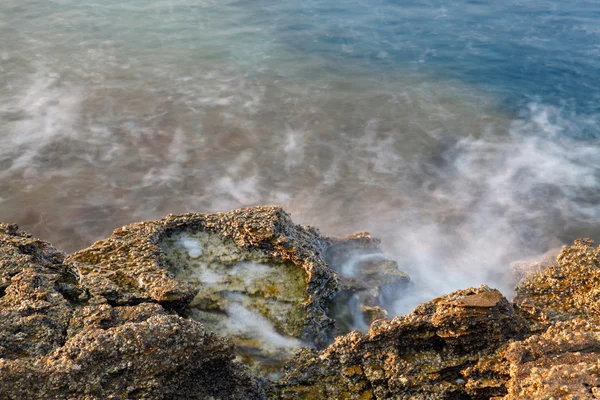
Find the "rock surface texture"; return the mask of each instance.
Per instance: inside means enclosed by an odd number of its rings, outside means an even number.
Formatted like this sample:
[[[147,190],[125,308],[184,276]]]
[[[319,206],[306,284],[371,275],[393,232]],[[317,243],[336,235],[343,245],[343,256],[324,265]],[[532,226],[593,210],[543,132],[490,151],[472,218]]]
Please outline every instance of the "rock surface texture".
[[[386,259],[379,249],[379,242],[364,232],[340,239],[322,237],[316,229],[294,225],[288,214],[278,207],[255,207],[216,214],[189,214],[134,224],[115,230],[112,236],[68,257],[48,244],[18,230],[15,225],[0,224],[0,399],[459,399],[600,399],[600,250],[586,239],[564,248],[555,260],[520,268],[515,300],[511,303],[499,291],[485,286],[460,290],[420,305],[411,314],[386,320],[385,297],[400,292],[410,281],[394,262]],[[347,331],[359,327],[367,332]]]
[[[176,398],[203,399],[217,398],[256,399],[264,397],[257,380],[235,360],[231,345],[197,323],[170,313],[150,296],[140,296],[140,292],[117,283],[95,286],[103,281],[100,277],[87,280],[85,275],[49,244],[17,231],[16,225],[0,225],[0,399],[172,399]],[[185,295],[186,291],[175,288],[177,284],[158,274],[157,282],[166,290],[157,289],[154,293],[162,299]],[[110,281],[112,271],[106,270],[105,280]]]
[[[573,246],[564,247],[555,261],[541,269],[538,262],[530,269],[534,272],[518,285],[516,299],[512,304],[497,291],[484,286],[474,289],[461,290],[420,305],[410,315],[373,323],[367,334],[355,332],[336,339],[335,343],[323,351],[305,350],[287,366],[286,375],[272,388],[271,399],[312,399],[325,398],[348,399],[549,399],[600,399],[600,248],[594,248],[590,240],[577,240]]]

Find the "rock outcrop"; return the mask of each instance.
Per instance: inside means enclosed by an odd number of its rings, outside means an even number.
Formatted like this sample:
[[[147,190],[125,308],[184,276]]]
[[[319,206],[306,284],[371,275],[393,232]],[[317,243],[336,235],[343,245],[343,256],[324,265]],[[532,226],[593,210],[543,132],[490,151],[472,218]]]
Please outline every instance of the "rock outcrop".
[[[67,261],[77,269],[94,294],[108,299],[111,304],[152,301],[205,324],[211,330],[234,341],[239,355],[255,369],[267,374],[276,372],[284,361],[302,344],[324,346],[330,339],[334,324],[327,314],[327,303],[337,292],[337,276],[329,269],[322,256],[329,243],[316,230],[295,225],[284,211],[277,207],[255,207],[216,214],[188,214],[134,224],[115,230],[112,236],[68,257]]]
[[[333,339],[334,320],[328,316],[328,306],[339,290],[339,275],[326,263],[325,254],[334,242],[341,245],[351,239],[336,240],[323,237],[314,229],[293,224],[287,213],[277,207],[255,207],[218,214],[190,214],[143,222],[116,229],[112,236],[67,257],[50,245],[21,232],[13,225],[0,225],[0,372],[0,398],[224,398],[264,398],[264,377],[277,378],[282,366],[301,345],[324,347]]]
[[[528,269],[533,272],[518,285],[516,299],[512,304],[497,291],[484,286],[476,289],[461,290],[420,305],[411,314],[388,321],[376,321],[366,334],[355,332],[336,339],[335,343],[323,351],[305,350],[288,364],[285,376],[272,389],[270,397],[274,399],[310,399],[325,398],[348,399],[502,399],[506,400],[529,399],[600,399],[600,314],[598,306],[600,287],[600,248],[594,248],[590,240],[577,240],[573,246],[564,247],[554,262],[536,263]]]
[[[444,399],[467,398],[487,398],[504,394],[501,382],[506,378],[507,371],[488,367],[495,362],[497,349],[509,341],[523,338],[527,332],[525,321],[516,314],[511,304],[496,290],[481,285],[481,288],[458,291],[421,305],[411,314],[390,320],[376,321],[366,335],[356,332],[337,338],[336,342],[322,352],[306,350],[288,366],[285,377],[278,383],[275,398],[295,399],[302,398],[369,399],[392,398],[402,399],[419,398]]]
[[[93,286],[96,281],[89,281],[51,245],[18,231],[16,226],[0,224],[0,398],[5,399],[161,399],[173,398],[206,399],[210,398],[257,399],[264,397],[258,380],[236,361],[231,344],[212,333],[199,323],[174,315],[149,297],[143,298],[123,285],[117,289],[121,302],[113,303],[114,297],[104,297],[102,287]],[[173,288],[174,293],[186,293]],[[166,293],[156,292],[170,299]]]
[[[410,281],[394,261],[386,259],[379,249],[379,241],[364,232],[339,239],[323,237],[316,229],[294,225],[288,214],[278,207],[255,207],[216,214],[188,214],[134,224],[114,230],[114,235],[68,257],[48,244],[18,230],[15,225],[0,224],[0,399],[373,399],[600,399],[600,249],[583,239],[562,250],[554,262],[549,258],[532,265],[519,265],[517,293],[512,303],[496,290],[485,286],[456,291],[418,306],[410,315],[386,319],[386,296],[399,294]]]
[[[593,242],[587,239],[578,239],[572,246],[564,247],[553,264],[528,278],[518,285],[515,304],[529,321],[531,328],[538,330],[536,334],[521,342],[511,344],[505,354],[509,363],[510,379],[507,385],[509,393],[506,399],[514,400],[526,398],[539,399],[563,398],[580,399],[600,399],[600,247],[594,249]]]

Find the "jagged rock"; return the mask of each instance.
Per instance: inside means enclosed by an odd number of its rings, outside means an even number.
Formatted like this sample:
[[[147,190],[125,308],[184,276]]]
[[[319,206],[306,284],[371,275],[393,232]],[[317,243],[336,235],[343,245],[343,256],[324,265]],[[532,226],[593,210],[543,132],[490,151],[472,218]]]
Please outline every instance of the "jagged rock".
[[[573,246],[564,247],[553,265],[548,266],[538,273],[531,276],[518,285],[515,303],[526,309],[535,309],[539,315],[538,319],[559,320],[570,319],[575,316],[600,315],[600,248],[593,248],[593,242],[588,239],[577,239]]]
[[[286,374],[271,393],[271,397],[284,399],[315,398],[357,399],[386,398],[406,399],[413,398],[449,399],[462,398],[487,398],[492,395],[501,395],[507,393],[503,383],[503,371],[496,371],[492,368],[484,368],[490,382],[486,385],[474,385],[470,383],[472,373],[484,374],[471,368],[483,360],[493,358],[497,349],[510,341],[522,338],[528,332],[525,323],[514,311],[512,305],[496,290],[483,286],[476,289],[461,290],[421,305],[411,314],[388,321],[376,321],[366,335],[356,332],[337,338],[334,344],[322,351],[306,350],[288,364]]]
[[[65,262],[63,254],[47,243],[17,231],[16,226],[0,224],[0,398],[5,399],[159,399],[164,398],[213,399],[258,399],[263,397],[262,390],[256,378],[249,374],[244,366],[235,361],[231,345],[205,329],[202,324],[171,314],[158,304],[151,302],[136,303],[141,299],[123,287],[119,288],[122,299],[137,299],[133,304],[111,305],[89,282],[82,284],[80,275],[73,265]]]
[[[301,344],[323,346],[331,342],[334,322],[327,314],[329,303],[339,289],[338,274],[326,263],[327,250],[356,247],[355,242],[364,240],[376,252],[379,243],[366,234],[337,240],[323,237],[313,228],[295,225],[280,207],[253,207],[219,214],[190,214],[143,222],[116,229],[111,236],[67,257],[47,244],[18,232],[15,226],[3,225],[2,236],[5,243],[0,273],[0,289],[4,322],[0,327],[0,354],[5,385],[12,381],[11,397],[18,398],[34,392],[40,398],[65,395],[101,397],[112,392],[117,397],[160,398],[179,395],[201,384],[204,388],[191,397],[257,398],[262,393],[257,380],[232,359],[236,355],[262,375],[274,378],[282,365]],[[386,262],[379,254],[376,263],[370,263],[369,280],[387,282],[374,269]],[[407,279],[403,273],[393,274],[398,265],[388,262],[386,275]],[[376,315],[385,314],[378,306],[364,304],[364,312]],[[34,377],[37,384],[26,387],[22,377]],[[206,329],[233,340],[235,355],[230,342],[221,339]],[[167,375],[173,384],[165,385]],[[77,380],[86,380],[85,387]]]
[[[422,304],[409,315],[386,321],[384,305],[387,288],[396,291],[408,284],[408,277],[378,251],[379,242],[365,232],[340,239],[324,238],[313,228],[296,226],[279,207],[255,207],[217,214],[189,214],[134,224],[115,230],[112,236],[68,257],[48,244],[19,231],[15,225],[0,224],[0,399],[103,399],[107,398],[172,399],[323,399],[519,399],[600,398],[600,249],[582,239],[563,249],[554,263],[550,259],[517,268],[522,274],[513,304],[488,286],[458,291]],[[334,310],[354,298],[358,318],[371,327],[366,334],[355,331],[339,337],[325,349],[333,334],[356,325],[356,319],[347,325]],[[260,343],[246,331],[232,332],[236,316],[252,321],[252,330],[271,329]],[[291,352],[271,352],[265,343],[291,340],[295,346],[308,343],[292,358]],[[275,374],[285,360],[289,360],[282,378]],[[253,373],[238,361],[240,357],[255,369]],[[257,378],[256,371],[271,381]],[[338,318],[337,332],[332,317]]]
[[[595,321],[578,318],[570,321],[558,321],[554,323],[544,332],[533,336],[521,342],[516,342],[511,344],[505,354],[510,364],[509,370],[508,393],[504,400],[531,399],[600,399],[600,325]]]
[[[389,398],[400,399],[589,399],[600,398],[600,309],[598,305],[600,286],[600,248],[594,248],[591,241],[580,239],[573,246],[565,247],[553,263],[546,258],[535,264],[518,287],[514,305],[509,303],[499,292],[485,287],[459,291],[420,305],[412,314],[389,321],[376,321],[367,334],[355,332],[337,338],[334,344],[322,351],[305,350],[288,364],[285,377],[272,387],[269,396],[273,399],[312,399],[316,398],[377,399]]]
[[[360,232],[341,239],[331,239],[331,243],[325,254],[325,258],[331,268],[335,270],[338,275],[340,284],[340,291],[330,305],[330,313],[336,321],[336,335],[346,334],[353,329],[367,330],[371,322],[388,317],[384,306],[392,303],[397,296],[410,282],[408,275],[401,271],[397,263],[386,258],[384,254],[380,249],[380,240],[371,237],[368,232]]]
[[[80,272],[83,280],[99,294],[111,299],[114,304],[148,301],[154,301],[169,306],[187,306],[200,291],[204,290],[208,302],[215,292],[199,286],[198,278],[190,277],[189,264],[193,262],[207,267],[207,275],[222,273],[217,271],[219,266],[226,270],[243,262],[283,264],[287,270],[293,275],[294,282],[284,282],[289,286],[298,283],[298,278],[302,278],[303,297],[297,301],[297,311],[302,314],[302,323],[293,327],[300,338],[324,343],[332,323],[325,313],[325,302],[336,293],[337,285],[336,279],[327,267],[320,256],[327,244],[315,229],[309,228],[305,229],[292,223],[288,215],[278,207],[255,207],[216,214],[187,214],[180,216],[172,216],[156,221],[143,222],[116,229],[112,236],[68,257],[66,262],[72,262]],[[196,246],[192,251],[199,251],[198,256],[186,250],[186,246]],[[277,297],[274,289],[266,296]]]
[[[314,229],[293,224],[288,214],[278,207],[252,207],[219,214],[188,214],[135,224],[116,229],[112,236],[70,256],[65,260],[80,271],[82,283],[95,295],[107,298],[112,305],[152,301],[180,311],[186,316],[202,322],[218,334],[232,338],[245,361],[266,374],[278,371],[281,363],[303,343],[321,346],[331,340],[333,322],[327,315],[327,303],[338,290],[337,277],[324,261],[323,254],[330,243]]]
[[[594,248],[591,239],[579,239],[571,246],[565,246],[553,264],[524,280],[517,288],[515,303],[537,334],[521,342],[511,344],[504,355],[509,362],[511,378],[508,383],[509,392],[506,400],[529,398],[534,399],[562,399],[600,399],[600,248]]]

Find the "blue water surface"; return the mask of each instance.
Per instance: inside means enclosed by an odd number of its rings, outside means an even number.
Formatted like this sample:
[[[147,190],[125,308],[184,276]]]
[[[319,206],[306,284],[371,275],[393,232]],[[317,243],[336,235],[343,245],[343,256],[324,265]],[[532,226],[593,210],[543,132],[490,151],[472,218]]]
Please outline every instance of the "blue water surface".
[[[273,36],[300,53],[317,54],[335,65],[361,64],[370,69],[374,75],[385,75],[387,70],[397,68],[411,68],[429,72],[445,79],[451,78],[477,85],[482,89],[502,96],[506,106],[516,112],[531,101],[559,106],[569,112],[592,115],[600,112],[600,2],[594,1],[567,2],[551,0],[526,0],[497,2],[479,1],[340,1],[309,0],[275,2],[261,0],[258,12],[263,24],[274,24]],[[247,7],[249,2],[236,2],[239,7]]]

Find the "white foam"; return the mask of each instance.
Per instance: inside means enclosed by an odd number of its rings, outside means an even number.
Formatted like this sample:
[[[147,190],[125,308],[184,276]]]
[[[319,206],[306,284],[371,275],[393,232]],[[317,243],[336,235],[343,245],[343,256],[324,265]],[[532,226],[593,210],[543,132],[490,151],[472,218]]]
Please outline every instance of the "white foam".
[[[407,271],[419,289],[410,295],[397,300],[395,312],[401,314],[409,311],[418,303],[455,290],[484,283],[500,289],[507,297],[512,294],[515,282],[510,275],[510,264],[520,259],[540,258],[546,250],[561,245],[565,227],[600,223],[600,212],[592,197],[600,185],[599,176],[600,155],[598,147],[589,142],[570,139],[567,135],[586,125],[588,118],[570,115],[565,117],[560,109],[533,102],[523,116],[509,124],[509,135],[485,134],[479,137],[464,137],[446,152],[442,169],[434,170],[438,175],[425,182],[425,190],[415,197],[416,201],[403,210],[404,214],[395,227],[378,218],[385,230],[380,235],[384,237],[384,246],[394,254],[402,269]]]
[[[384,258],[383,253],[374,253],[372,254],[357,254],[353,255],[346,260],[339,268],[339,272],[344,276],[350,278],[358,278],[358,266],[362,263],[366,261],[380,260]]]
[[[226,275],[219,273],[209,268],[205,265],[201,265],[200,278],[202,283],[210,284],[223,283],[226,279]]]
[[[228,322],[231,330],[236,335],[244,334],[254,338],[262,340],[270,346],[281,348],[297,348],[301,346],[301,342],[296,339],[287,337],[278,333],[270,322],[263,316],[246,308],[239,303],[233,302],[228,307],[227,311],[229,318]]]
[[[285,167],[288,172],[294,167],[301,165],[304,160],[304,135],[307,133],[297,130],[295,130],[287,126],[285,136],[284,134],[285,140],[283,147],[283,151],[285,155]]]
[[[254,281],[260,280],[261,279],[274,271],[274,267],[265,264],[245,262],[237,263],[229,272],[232,275],[241,277],[249,284]]]
[[[65,138],[75,138],[77,134],[76,129],[82,98],[81,90],[76,87],[58,86],[58,76],[41,67],[39,71],[30,78],[30,82],[15,99],[11,99],[4,105],[0,104],[0,112],[22,113],[23,117],[2,128],[9,128],[6,136],[2,138],[2,146],[0,146],[0,160],[7,158],[11,160],[11,167],[0,172],[0,176],[20,170],[27,171],[30,177],[40,166],[33,162],[36,156],[40,155],[46,146]],[[62,175],[73,171],[61,171]]]
[[[176,244],[179,246],[185,248],[191,258],[194,259],[199,258],[203,252],[203,248],[199,240],[190,236],[186,235],[182,235],[177,239]]]

